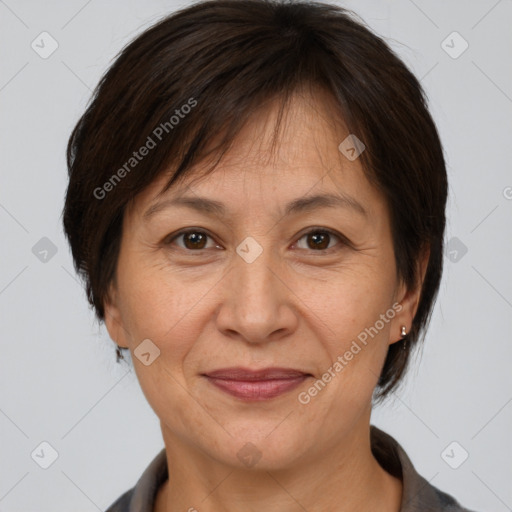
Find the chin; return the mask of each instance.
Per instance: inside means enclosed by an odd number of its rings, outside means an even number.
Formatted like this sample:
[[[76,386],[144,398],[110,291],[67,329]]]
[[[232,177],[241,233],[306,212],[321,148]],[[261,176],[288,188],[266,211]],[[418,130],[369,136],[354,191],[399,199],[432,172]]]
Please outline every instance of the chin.
[[[261,432],[254,432],[254,425],[245,429],[241,428],[239,432],[229,439],[228,443],[216,445],[222,447],[222,453],[210,454],[226,464],[239,468],[255,471],[268,471],[284,469],[296,465],[297,460],[307,449],[304,442],[304,437],[297,432],[290,432],[289,428],[280,432],[276,428],[276,423],[272,422],[272,424],[268,423],[268,428]]]

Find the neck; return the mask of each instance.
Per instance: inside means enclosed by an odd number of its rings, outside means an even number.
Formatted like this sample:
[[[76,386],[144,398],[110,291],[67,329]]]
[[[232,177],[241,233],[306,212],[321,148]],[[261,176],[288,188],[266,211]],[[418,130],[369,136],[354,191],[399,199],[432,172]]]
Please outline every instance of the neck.
[[[402,493],[402,482],[385,471],[379,464],[371,452],[368,423],[365,428],[351,433],[337,449],[321,454],[315,453],[315,458],[305,458],[294,463],[292,467],[266,471],[247,470],[221,464],[202,453],[186,448],[165,431],[164,435],[170,479],[159,489],[154,512],[198,511],[203,512],[237,512],[263,509],[267,512],[290,512],[298,510],[327,510],[339,512],[362,512],[378,510],[382,512],[399,512]]]

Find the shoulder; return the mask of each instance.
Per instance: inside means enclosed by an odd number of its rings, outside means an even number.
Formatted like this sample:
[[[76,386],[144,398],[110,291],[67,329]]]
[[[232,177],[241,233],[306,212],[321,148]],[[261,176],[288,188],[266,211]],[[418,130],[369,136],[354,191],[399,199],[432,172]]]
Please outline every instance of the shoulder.
[[[168,472],[165,448],[163,448],[152,460],[133,487],[124,493],[113,503],[109,507],[106,512],[151,512],[154,508],[158,490],[168,477]]]
[[[115,502],[110,505],[106,512],[128,512],[131,500],[133,494],[134,488],[131,489],[122,494]]]
[[[448,512],[477,512],[463,507],[454,497],[448,494],[433,486],[431,486],[438,500],[442,510]]]
[[[434,486],[417,472],[412,462],[403,448],[392,436],[372,425],[370,431],[372,452],[382,467],[395,477],[401,478],[403,487],[401,512],[477,512],[463,507],[454,497]]]
[[[432,498],[425,504],[431,507],[435,504],[435,508],[426,508],[421,510],[431,510],[447,512],[477,512],[472,509],[471,510],[464,507],[451,495],[447,493],[442,491],[436,487],[430,484],[425,480],[424,480],[427,484],[431,493]]]

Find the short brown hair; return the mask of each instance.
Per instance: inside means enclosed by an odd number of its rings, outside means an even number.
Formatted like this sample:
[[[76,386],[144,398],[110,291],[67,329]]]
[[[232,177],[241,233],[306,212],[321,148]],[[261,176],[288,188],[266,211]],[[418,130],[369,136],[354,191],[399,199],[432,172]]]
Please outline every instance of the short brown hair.
[[[286,0],[203,0],[168,16],[149,28],[124,48],[99,83],[86,110],[71,134],[67,149],[69,181],[63,213],[64,229],[70,244],[76,270],[85,280],[88,299],[100,321],[104,319],[104,302],[116,268],[122,233],[122,220],[127,205],[159,175],[172,166],[176,169],[167,184],[166,189],[185,175],[191,167],[205,157],[206,144],[218,133],[224,134],[214,152],[222,156],[253,112],[271,99],[281,99],[281,113],[291,95],[304,85],[322,87],[332,96],[348,129],[364,142],[366,149],[360,156],[365,175],[385,196],[390,213],[397,272],[408,288],[418,286],[418,260],[426,247],[430,252],[418,308],[407,338],[407,351],[398,342],[390,345],[377,388],[376,400],[381,400],[399,383],[407,367],[411,349],[417,344],[429,321],[442,274],[447,179],[443,152],[436,127],[428,110],[426,96],[418,80],[380,37],[372,33],[352,12],[333,4]],[[152,146],[143,159],[135,159],[133,152],[154,141],[157,126],[163,142]]]

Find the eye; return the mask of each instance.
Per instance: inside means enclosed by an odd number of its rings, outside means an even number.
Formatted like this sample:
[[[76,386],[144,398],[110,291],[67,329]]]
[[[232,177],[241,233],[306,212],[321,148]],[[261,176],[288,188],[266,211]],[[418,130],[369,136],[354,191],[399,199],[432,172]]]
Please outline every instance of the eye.
[[[197,229],[190,229],[185,231],[182,231],[168,239],[165,242],[166,245],[170,245],[174,243],[174,241],[179,240],[183,241],[183,245],[177,244],[180,248],[187,250],[196,251],[208,249],[207,244],[207,239],[212,237],[204,231]]]
[[[319,228],[315,228],[302,235],[296,245],[299,246],[299,242],[304,239],[306,239],[306,247],[299,247],[299,248],[318,252],[321,251],[325,251],[332,248],[337,244],[330,245],[334,238],[342,242],[342,246],[346,244],[345,239],[341,235],[337,234],[330,230]]]
[[[328,251],[338,245],[346,246],[350,244],[343,236],[325,228],[314,228],[301,236],[296,244],[299,249],[304,249],[316,252]],[[199,251],[220,246],[213,243],[213,238],[205,231],[198,229],[187,229],[170,236],[164,241],[165,245],[173,245],[176,243],[180,249],[187,251]],[[301,247],[300,242],[305,238],[306,246]],[[212,240],[211,244],[208,248],[208,239]],[[337,239],[341,244],[332,243]],[[176,242],[181,240],[181,244]]]

